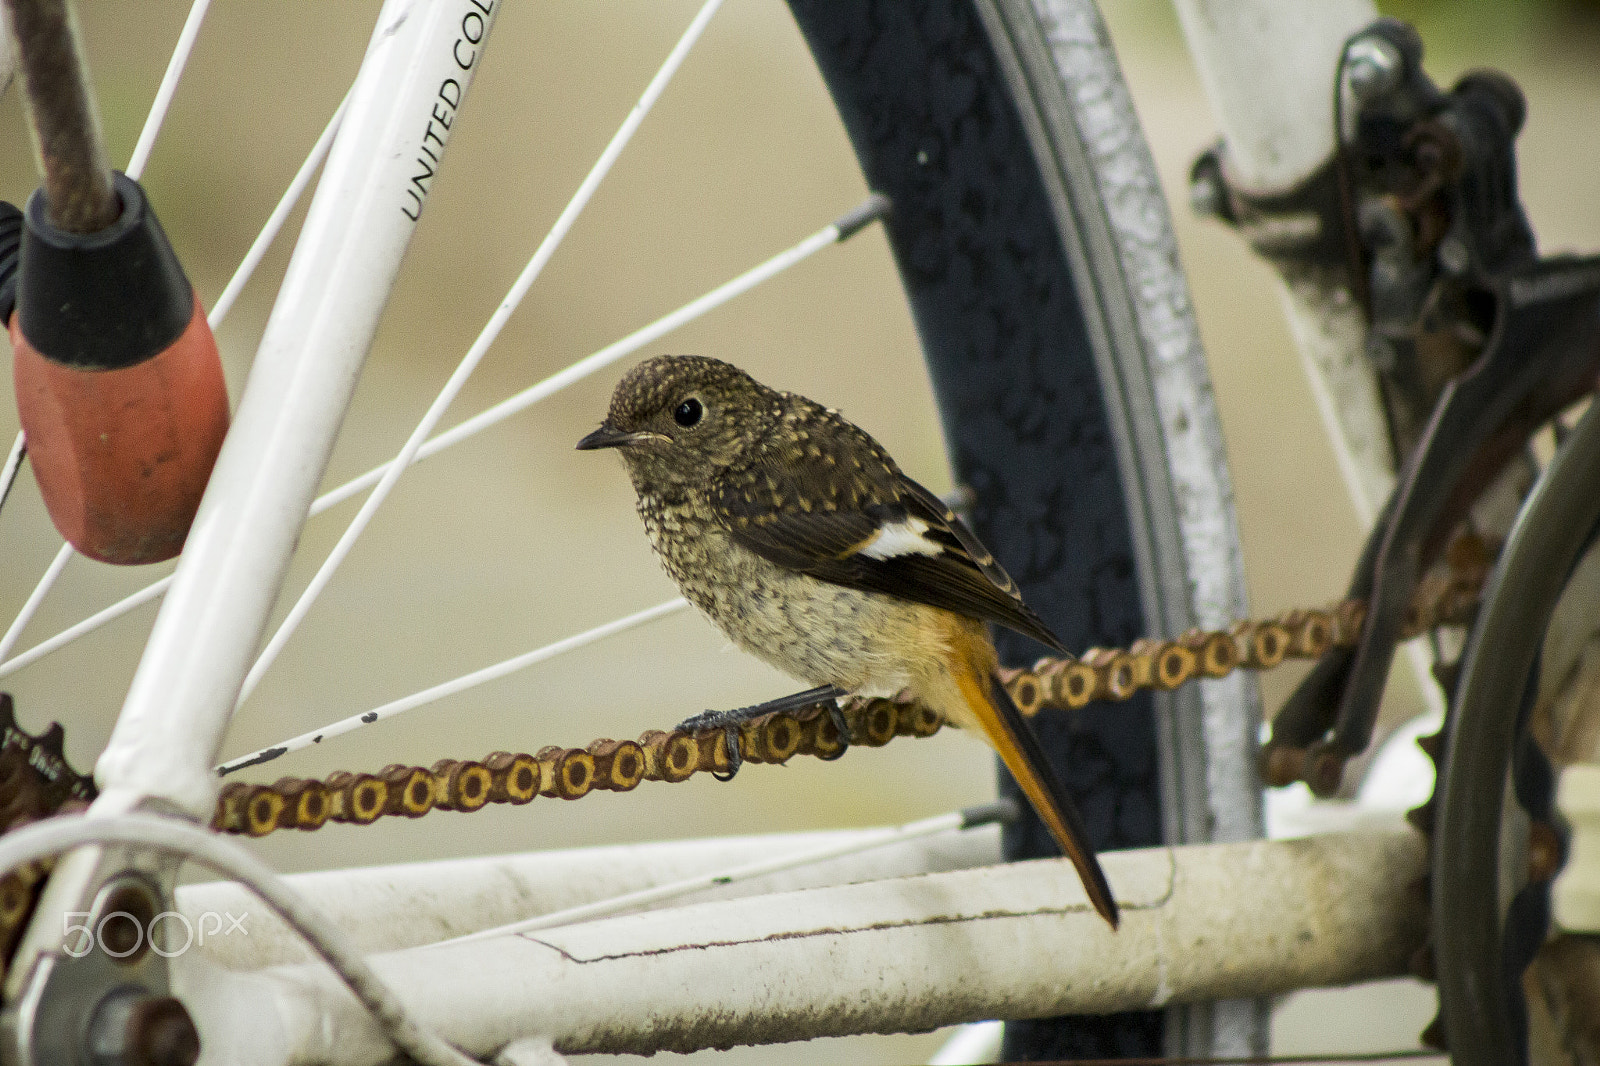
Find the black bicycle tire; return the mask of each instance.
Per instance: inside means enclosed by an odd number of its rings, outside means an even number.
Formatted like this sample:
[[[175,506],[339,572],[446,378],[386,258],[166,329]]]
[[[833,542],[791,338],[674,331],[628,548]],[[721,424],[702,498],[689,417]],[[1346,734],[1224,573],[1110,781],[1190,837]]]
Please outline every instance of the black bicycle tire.
[[[943,0],[915,5],[879,0],[789,0],[834,100],[869,185],[894,203],[886,228],[927,359],[956,480],[972,491],[972,523],[1019,582],[1027,599],[1070,647],[1108,646],[1200,625],[1224,625],[1245,608],[1238,543],[1216,414],[1166,206],[1104,26],[1090,0]],[[1253,756],[1260,704],[1253,683],[1243,678],[1070,715],[1046,713],[1035,720],[1041,739],[1082,807],[1097,849],[1251,838],[1261,835],[1260,793]],[[1053,1019],[1008,1025],[1006,1059],[1264,1053],[1266,1007],[1254,1002],[1095,1018]],[[1030,819],[1006,834],[1007,858],[1056,854],[1048,833]],[[1043,650],[1024,637],[999,634],[1003,659],[1027,664]]]
[[[1432,861],[1433,934],[1442,1021],[1457,1066],[1496,1066],[1517,1060],[1522,1031],[1507,995],[1499,877],[1462,876],[1462,872],[1497,869],[1507,775],[1511,770],[1517,716],[1509,711],[1521,705],[1537,670],[1550,620],[1579,560],[1590,547],[1600,518],[1600,497],[1592,489],[1600,475],[1600,410],[1592,406],[1567,438],[1523,506],[1484,597],[1484,605],[1464,654],[1441,765]]]

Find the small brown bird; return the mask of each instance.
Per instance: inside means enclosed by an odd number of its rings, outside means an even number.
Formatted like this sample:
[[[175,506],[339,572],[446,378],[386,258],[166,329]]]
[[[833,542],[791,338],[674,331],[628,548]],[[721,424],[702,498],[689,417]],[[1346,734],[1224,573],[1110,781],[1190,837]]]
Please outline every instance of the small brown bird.
[[[998,659],[984,623],[997,622],[1064,652],[1061,643],[1023,601],[1010,578],[964,523],[931,492],[904,475],[876,440],[835,412],[801,396],[768,388],[728,363],[705,357],[665,356],[640,363],[619,382],[604,423],[576,445],[580,449],[618,448],[626,462],[646,529],[663,566],[689,599],[737,645],[801,681],[863,696],[891,697],[905,690],[956,725],[977,731],[992,744],[1076,868],[1096,909],[1115,928],[1118,910],[1076,808],[1047,763],[1033,734],[996,677]]]

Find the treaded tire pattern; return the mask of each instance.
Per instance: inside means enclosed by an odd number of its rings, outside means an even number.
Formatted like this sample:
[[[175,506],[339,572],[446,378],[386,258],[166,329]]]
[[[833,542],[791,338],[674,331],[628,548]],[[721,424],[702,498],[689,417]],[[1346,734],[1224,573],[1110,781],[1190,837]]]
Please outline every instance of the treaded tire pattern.
[[[895,205],[887,227],[938,397],[955,476],[975,493],[973,526],[1019,583],[1027,600],[1071,648],[1125,643],[1145,633],[1127,506],[1088,331],[1034,158],[977,14],[957,0],[907,4],[873,0],[791,0],[791,7],[830,88],[870,186]],[[1078,798],[1096,849],[1148,846],[1162,842],[1154,704],[1142,698],[1078,715],[1044,714],[1034,724],[1069,789]],[[1165,1045],[1160,1011],[1008,1026],[1007,1054],[1023,1057],[1161,1055]],[[1013,858],[1057,853],[1042,825],[1031,818],[1007,832],[1006,853]],[[1003,660],[1028,663],[1044,649],[1016,634],[998,635]]]

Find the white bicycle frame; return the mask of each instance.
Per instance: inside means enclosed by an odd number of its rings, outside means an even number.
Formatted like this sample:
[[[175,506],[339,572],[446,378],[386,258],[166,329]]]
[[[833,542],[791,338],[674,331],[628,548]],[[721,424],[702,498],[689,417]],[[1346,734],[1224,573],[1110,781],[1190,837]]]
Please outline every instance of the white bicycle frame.
[[[680,1050],[863,1032],[918,1030],[981,1019],[1150,1008],[1170,1003],[1259,996],[1403,973],[1415,916],[1406,888],[1426,866],[1421,839],[1397,826],[1295,841],[1155,849],[1103,856],[1125,918],[1113,936],[1088,907],[1077,882],[1046,862],[985,868],[999,858],[994,831],[939,837],[743,884],[703,903],[545,930],[427,945],[523,918],[751,860],[859,838],[859,833],[690,842],[332,872],[290,879],[354,938],[420,1022],[474,1055],[533,1055],[542,1037],[573,1051]],[[500,0],[386,0],[222,454],[97,775],[104,791],[95,811],[174,810],[204,820],[216,799],[219,747],[409,239],[448,137],[446,118],[464,103]],[[1329,91],[1344,40],[1377,16],[1371,0],[1286,6],[1273,0],[1175,0],[1188,40],[1242,181],[1259,189],[1288,187],[1325,160],[1334,146]],[[346,989],[282,927],[257,924],[247,943],[219,938],[169,961],[173,988],[195,1014],[208,1062],[384,1062],[393,1050]],[[1285,303],[1354,498],[1370,518],[1393,480],[1376,388],[1360,357],[1360,314],[1328,293],[1295,285]],[[60,867],[24,948],[45,954],[58,942],[63,911],[93,887],[100,865],[86,859]],[[246,889],[222,884],[179,890],[179,909],[191,919],[246,907]]]
[[[451,116],[467,95],[500,0],[387,0],[379,19],[236,414],[113,735],[95,770],[109,804],[158,799],[201,818],[211,809],[218,788],[215,772],[221,741],[329,455],[449,134]]]

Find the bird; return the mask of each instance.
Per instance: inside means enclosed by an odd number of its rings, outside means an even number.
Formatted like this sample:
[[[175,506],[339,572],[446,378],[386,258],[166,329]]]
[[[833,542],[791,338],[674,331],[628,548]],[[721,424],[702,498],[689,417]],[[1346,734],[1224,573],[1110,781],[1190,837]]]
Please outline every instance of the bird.
[[[836,412],[799,394],[771,389],[728,362],[706,356],[664,355],[638,363],[619,380],[601,426],[577,443],[578,450],[614,449],[620,452],[636,493],[638,512],[662,566],[684,594],[732,643],[789,675],[826,692],[890,698],[906,693],[991,743],[1079,875],[1093,906],[1115,930],[1119,910],[1076,806],[1052,770],[1030,728],[998,679],[998,659],[986,623],[1003,625],[1066,654],[1061,641],[1023,601],[1015,583],[964,522],[931,491],[907,477],[877,440]]]

